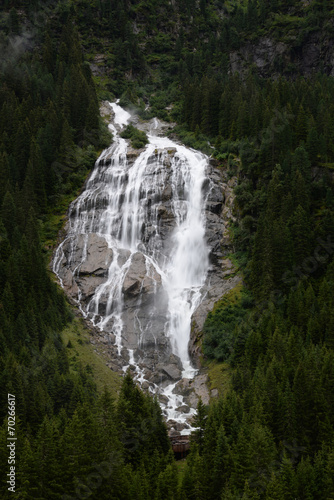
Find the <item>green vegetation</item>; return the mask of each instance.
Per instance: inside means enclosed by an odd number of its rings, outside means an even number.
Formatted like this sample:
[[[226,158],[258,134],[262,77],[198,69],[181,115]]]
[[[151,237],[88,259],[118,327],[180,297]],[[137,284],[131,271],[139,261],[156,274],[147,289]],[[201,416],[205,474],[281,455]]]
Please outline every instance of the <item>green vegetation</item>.
[[[212,361],[206,361],[203,366],[208,369],[209,384],[209,388],[211,391],[215,389],[218,391],[219,396],[226,396],[231,388],[232,369],[228,363],[221,363],[214,360]]]
[[[139,149],[144,147],[148,143],[148,139],[145,133],[145,132],[139,130],[132,125],[130,124],[122,131],[121,136],[123,138],[132,140],[131,141],[131,146],[136,149]]]
[[[92,337],[90,330],[84,324],[82,318],[74,318],[62,331],[62,339],[64,344],[67,348],[67,354],[69,362],[70,371],[77,372],[82,365],[88,371],[92,373],[98,392],[102,392],[104,388],[107,388],[113,398],[116,399],[121,385],[121,377],[106,366],[107,358],[104,354],[102,346],[97,346],[91,343]]]
[[[200,450],[193,448],[188,474],[197,481],[193,491],[200,489],[208,499],[217,498],[217,488],[223,498],[278,498],[305,498],[325,499],[333,489],[332,479],[327,472],[332,460],[334,419],[331,407],[334,392],[328,388],[327,380],[332,380],[334,335],[332,318],[333,290],[334,185],[328,164],[333,161],[332,116],[333,80],[323,75],[314,76],[307,80],[303,78],[260,81],[250,74],[245,81],[234,75],[221,84],[220,113],[214,122],[210,105],[205,104],[205,86],[213,88],[216,78],[210,83],[204,78],[201,87],[186,88],[183,112],[188,127],[193,130],[197,127],[210,138],[221,136],[221,140],[214,139],[219,154],[232,153],[240,157],[241,162],[235,171],[239,180],[235,190],[238,218],[233,228],[233,237],[238,265],[242,268],[247,295],[243,304],[240,295],[235,302],[228,297],[218,303],[204,325],[203,352],[209,359],[226,360],[232,370],[231,387],[224,399],[210,406],[203,433],[204,439]],[[320,479],[317,471],[320,463],[325,472]],[[306,469],[309,479],[302,479]],[[321,112],[319,103],[325,103]]]
[[[215,306],[213,310],[208,315],[203,328],[204,337],[203,344],[203,352],[209,358],[214,358],[219,361],[224,361],[229,359],[233,351],[235,339],[235,331],[237,327],[247,314],[247,308],[251,307],[252,303],[250,293],[241,289],[243,285],[239,284],[221,299]]]

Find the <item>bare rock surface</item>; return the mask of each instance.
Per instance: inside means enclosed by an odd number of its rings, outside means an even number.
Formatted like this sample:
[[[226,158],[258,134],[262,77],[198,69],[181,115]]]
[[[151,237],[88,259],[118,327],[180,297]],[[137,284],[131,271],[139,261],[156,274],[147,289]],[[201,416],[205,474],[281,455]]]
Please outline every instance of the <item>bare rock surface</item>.
[[[208,380],[208,374],[199,372],[193,379],[187,379],[183,378],[177,383],[173,391],[176,394],[181,394],[184,398],[185,405],[191,408],[196,408],[197,405],[200,398],[205,405],[209,404],[210,397],[210,393],[207,386]],[[186,410],[185,413],[189,413]]]
[[[166,374],[168,378],[174,381],[180,379],[182,374],[181,370],[174,364],[170,364],[164,365],[158,364],[157,366],[157,370],[161,373]]]
[[[138,295],[140,293],[151,294],[156,292],[157,286],[161,286],[161,275],[152,267],[152,276],[147,276],[147,264],[145,256],[141,253],[137,251],[132,257],[130,266],[123,282],[122,290],[125,295],[130,296]]]
[[[282,67],[276,63],[281,60],[284,68],[289,68],[290,77],[292,71],[296,74],[307,76],[320,71],[332,76],[334,75],[334,42],[332,37],[324,36],[321,30],[308,34],[304,39],[297,53],[291,50],[291,43],[295,44],[295,35],[290,35],[292,39],[282,42],[268,36],[261,37],[255,42],[250,41],[241,46],[238,50],[230,52],[230,69],[232,74],[237,72],[242,76],[246,75],[251,65],[257,68],[258,74],[263,77],[275,77],[282,74]]]
[[[88,237],[86,253],[86,257],[80,267],[80,274],[105,274],[108,270],[110,266],[113,256],[113,252],[111,248],[109,248],[105,238],[101,237],[96,234],[90,233]]]

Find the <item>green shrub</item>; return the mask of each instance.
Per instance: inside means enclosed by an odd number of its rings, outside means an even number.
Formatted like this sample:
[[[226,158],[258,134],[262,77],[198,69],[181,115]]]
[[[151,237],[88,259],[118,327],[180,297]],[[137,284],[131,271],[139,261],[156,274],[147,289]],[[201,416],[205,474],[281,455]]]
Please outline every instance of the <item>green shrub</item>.
[[[145,147],[145,146],[148,142],[148,140],[147,136],[144,132],[139,130],[132,125],[130,123],[121,134],[121,137],[126,139],[130,139],[131,141],[131,146],[136,149],[139,149]]]
[[[248,310],[252,305],[252,299],[249,293],[243,290],[235,298],[232,293],[233,300],[231,300],[231,292],[216,305],[213,311],[209,313],[205,322],[203,329],[204,336],[203,347],[203,351],[206,356],[211,359],[215,359],[219,361],[225,361],[229,359],[233,352],[236,335],[236,329],[245,318]]]

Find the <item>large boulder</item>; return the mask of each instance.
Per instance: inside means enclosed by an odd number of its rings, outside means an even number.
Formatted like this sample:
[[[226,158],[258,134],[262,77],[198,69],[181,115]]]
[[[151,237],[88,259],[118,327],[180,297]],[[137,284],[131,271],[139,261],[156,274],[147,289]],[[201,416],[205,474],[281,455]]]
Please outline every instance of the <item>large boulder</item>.
[[[74,236],[72,235],[64,242],[63,246],[64,258],[61,265],[68,267],[68,262],[70,262],[71,270],[73,274],[93,274],[106,275],[112,261],[113,255],[113,251],[109,247],[105,238],[94,233],[88,234],[79,234]]]
[[[161,285],[161,277],[154,267],[141,252],[137,252],[131,256],[131,263],[125,276],[122,287],[122,291],[125,296],[129,296],[131,297],[136,296],[141,293],[150,294],[157,292],[157,287]]]
[[[88,234],[88,239],[86,248],[84,248],[83,257],[84,259],[80,267],[79,274],[98,274],[105,275],[109,269],[113,256],[113,252],[104,237],[98,235],[93,233]]]
[[[165,365],[157,365],[157,370],[161,373],[166,374],[168,378],[174,381],[181,379],[182,375],[182,371],[178,368],[176,364],[169,364]]]

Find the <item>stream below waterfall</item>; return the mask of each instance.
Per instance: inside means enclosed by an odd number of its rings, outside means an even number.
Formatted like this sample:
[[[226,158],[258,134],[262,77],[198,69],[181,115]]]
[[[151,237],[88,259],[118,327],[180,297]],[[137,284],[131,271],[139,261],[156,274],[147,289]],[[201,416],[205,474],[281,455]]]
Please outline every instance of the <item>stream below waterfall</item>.
[[[158,395],[165,418],[182,424],[182,433],[189,433],[191,429],[191,418],[195,411],[194,404],[184,400],[177,387],[183,384],[183,389],[196,374],[197,369],[193,368],[188,349],[192,318],[208,291],[207,280],[210,267],[209,258],[210,249],[206,236],[206,216],[205,207],[212,188],[212,182],[208,176],[208,156],[161,136],[161,123],[155,118],[147,124],[149,144],[141,150],[133,150],[119,134],[132,119],[130,114],[115,103],[109,103],[112,119],[109,126],[113,134],[113,143],[99,157],[82,193],[70,206],[65,238],[56,250],[53,261],[53,270],[68,294],[74,299],[84,316],[103,332],[107,333],[114,347],[118,365],[124,372],[130,368],[134,377],[143,388]]]

